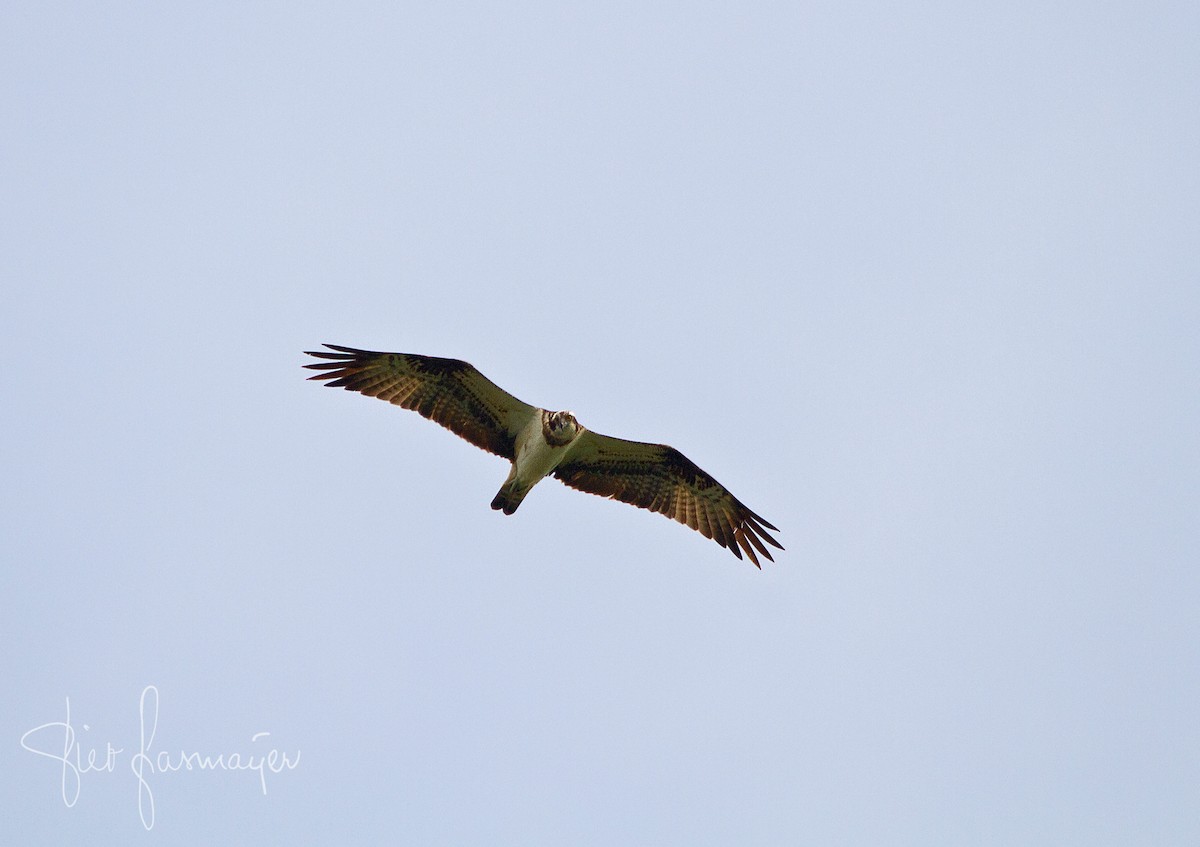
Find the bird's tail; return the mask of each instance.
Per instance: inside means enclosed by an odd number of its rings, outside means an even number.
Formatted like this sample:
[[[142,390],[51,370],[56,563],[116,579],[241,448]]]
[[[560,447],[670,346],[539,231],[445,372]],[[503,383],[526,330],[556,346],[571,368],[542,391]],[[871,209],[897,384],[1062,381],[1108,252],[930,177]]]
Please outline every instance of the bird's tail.
[[[495,510],[502,510],[506,516],[515,512],[531,488],[530,486],[518,486],[515,480],[509,480],[503,484],[491,503],[491,508]]]

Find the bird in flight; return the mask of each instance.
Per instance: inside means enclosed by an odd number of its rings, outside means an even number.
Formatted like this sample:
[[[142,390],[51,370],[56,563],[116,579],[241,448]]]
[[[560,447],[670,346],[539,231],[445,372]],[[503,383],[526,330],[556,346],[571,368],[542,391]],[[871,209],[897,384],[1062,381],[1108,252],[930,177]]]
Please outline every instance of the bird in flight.
[[[490,506],[511,516],[535,484],[550,474],[572,488],[621,501],[674,518],[742,558],[743,550],[755,567],[761,568],[757,554],[774,561],[765,544],[784,549],[767,531],[778,529],[745,506],[717,481],[673,447],[609,437],[586,429],[567,411],[549,411],[529,405],[504,391],[466,361],[412,354],[376,352],[325,343],[329,351],[306,351],[308,355],[327,361],[308,364],[306,368],[322,371],[309,379],[326,381],[326,386],[359,392],[420,413],[480,448],[512,461],[512,468]]]

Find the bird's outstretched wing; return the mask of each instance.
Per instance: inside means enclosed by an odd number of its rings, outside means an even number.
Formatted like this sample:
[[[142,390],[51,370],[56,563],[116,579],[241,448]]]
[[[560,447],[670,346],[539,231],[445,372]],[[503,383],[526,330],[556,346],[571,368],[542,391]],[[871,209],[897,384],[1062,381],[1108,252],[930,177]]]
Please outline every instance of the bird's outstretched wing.
[[[306,351],[308,355],[332,361],[309,364],[305,368],[325,371],[309,378],[315,380],[327,380],[327,387],[338,387],[376,397],[415,411],[450,430],[476,446],[510,460],[515,458],[514,440],[521,427],[538,410],[502,390],[470,364],[460,360],[410,354],[375,352],[325,343],[332,352]]]
[[[784,549],[766,530],[779,530],[739,501],[723,486],[677,450],[668,446],[625,440],[586,431],[579,436],[567,458],[552,473],[567,485],[582,491],[615,499],[674,518],[727,548],[741,560],[743,550],[757,567],[761,567],[755,551],[774,561],[763,541],[779,549]]]

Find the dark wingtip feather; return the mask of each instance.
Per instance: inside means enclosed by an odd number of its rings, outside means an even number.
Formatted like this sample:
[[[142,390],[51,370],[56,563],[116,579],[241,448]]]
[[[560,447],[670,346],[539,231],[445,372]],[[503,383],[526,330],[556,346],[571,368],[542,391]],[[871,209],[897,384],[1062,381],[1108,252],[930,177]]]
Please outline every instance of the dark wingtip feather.
[[[755,554],[754,549],[746,539],[747,534],[744,528],[739,527],[734,534],[735,539],[740,547],[746,554],[752,563],[761,570],[761,566]]]
[[[747,537],[758,551],[769,560],[773,561],[771,556],[766,547],[755,532],[751,532],[746,533]]]
[[[747,516],[755,522],[768,529],[776,532],[780,531],[779,529],[756,513],[739,503],[744,510]]]
[[[352,356],[371,356],[386,355],[379,352],[328,343],[322,345],[343,354],[348,354]]]
[[[768,529],[778,532],[778,528],[771,524],[760,516],[742,506],[745,512],[744,521],[745,525],[756,535],[763,540],[780,550],[786,549],[780,543],[767,532]]]

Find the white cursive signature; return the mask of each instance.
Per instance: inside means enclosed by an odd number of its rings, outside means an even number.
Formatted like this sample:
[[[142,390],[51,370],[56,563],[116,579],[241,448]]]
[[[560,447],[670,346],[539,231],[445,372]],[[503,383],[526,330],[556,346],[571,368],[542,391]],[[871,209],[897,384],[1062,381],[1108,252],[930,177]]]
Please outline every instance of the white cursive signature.
[[[138,783],[137,795],[139,816],[145,829],[150,830],[155,823],[155,804],[149,776],[185,770],[257,771],[262,794],[267,795],[267,772],[276,774],[297,768],[300,758],[300,750],[290,755],[273,748],[257,754],[221,753],[210,755],[180,750],[177,754],[154,748],[159,712],[159,696],[157,687],[150,685],[143,689],[139,703],[140,740],[137,753],[131,757],[130,767]],[[69,697],[67,701],[66,720],[46,723],[27,731],[20,740],[23,748],[38,755],[53,759],[61,765],[60,788],[64,804],[69,808],[74,806],[80,795],[83,774],[91,772],[115,772],[117,758],[124,750],[106,742],[104,749],[91,748],[84,753],[71,722]],[[270,732],[257,732],[251,738],[251,744],[269,736]]]

